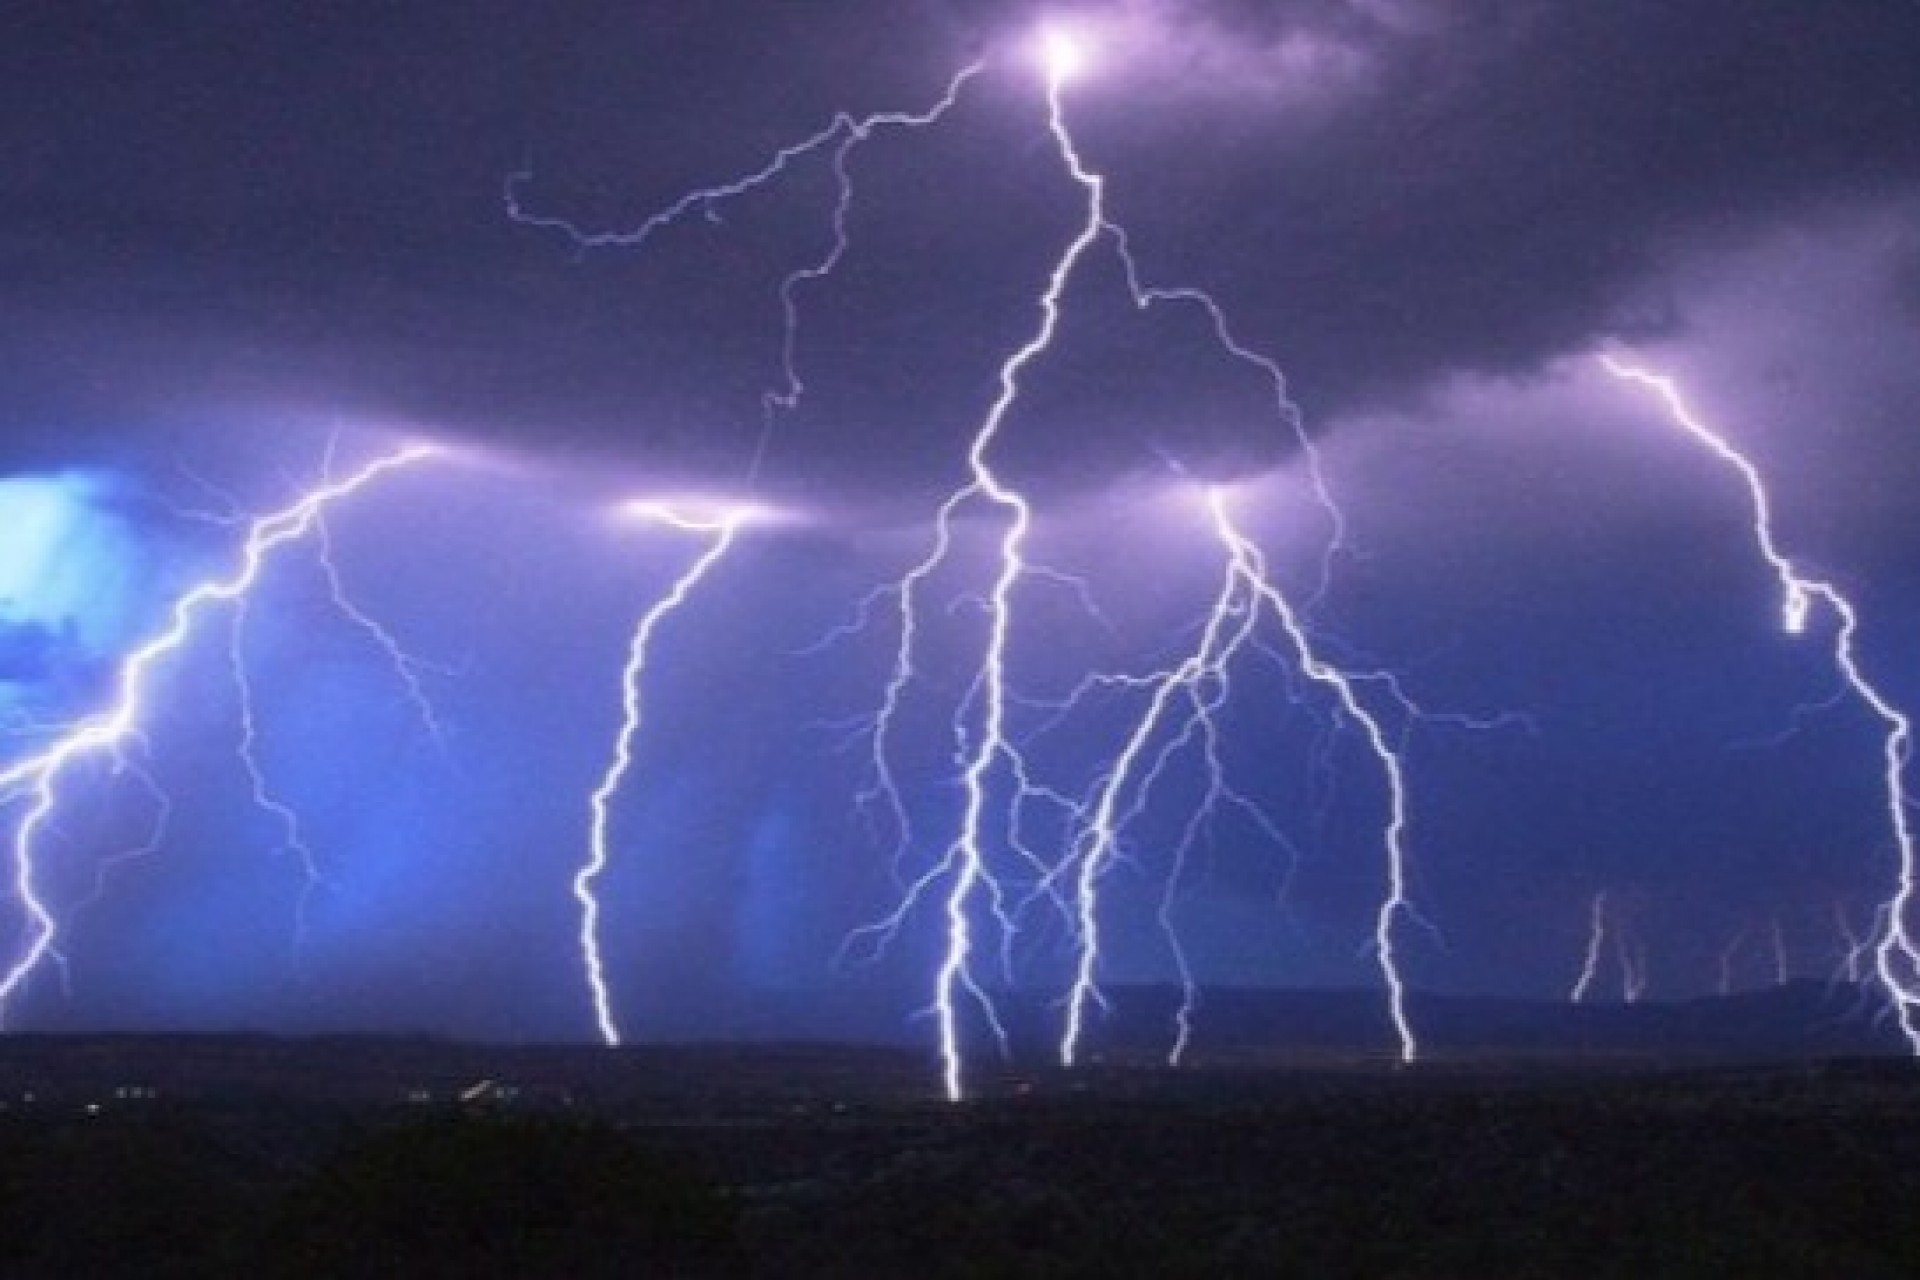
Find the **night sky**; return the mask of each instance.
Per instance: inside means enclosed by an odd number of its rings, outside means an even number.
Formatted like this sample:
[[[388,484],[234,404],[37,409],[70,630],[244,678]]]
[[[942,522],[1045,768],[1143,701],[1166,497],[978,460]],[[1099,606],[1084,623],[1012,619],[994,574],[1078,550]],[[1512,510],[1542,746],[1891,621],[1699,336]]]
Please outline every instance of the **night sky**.
[[[197,577],[232,566],[248,516],[407,439],[457,447],[334,510],[327,527],[340,583],[406,650],[437,720],[426,724],[373,633],[333,606],[314,540],[277,558],[238,626],[223,612],[156,679],[148,731],[119,767],[76,766],[41,848],[40,883],[62,922],[59,952],[7,1008],[9,1027],[414,1030],[509,1038],[591,1038],[569,882],[585,853],[588,797],[612,748],[628,634],[704,542],[618,513],[625,499],[693,491],[776,506],[659,631],[603,893],[609,972],[631,1037],[731,1034],[815,1008],[824,1034],[851,1008],[916,1039],[944,926],[931,902],[878,958],[840,948],[940,854],[957,814],[953,728],[981,647],[997,517],[966,518],[925,599],[921,671],[892,742],[914,837],[898,858],[862,731],[884,695],[896,624],[861,602],[929,552],[933,520],[1084,207],[1051,136],[1034,36],[1050,20],[1078,33],[1091,60],[1065,91],[1066,120],[1149,284],[1210,290],[1244,343],[1281,365],[1347,524],[1311,626],[1323,653],[1351,669],[1389,672],[1431,718],[1415,722],[1368,688],[1406,752],[1413,898],[1401,963],[1421,990],[1563,999],[1577,976],[1598,891],[1656,999],[1833,974],[1898,867],[1880,789],[1878,725],[1835,682],[1829,619],[1787,637],[1739,481],[1594,359],[1615,350],[1667,371],[1771,480],[1781,546],[1855,598],[1862,665],[1898,706],[1920,702],[1920,6],[1907,0],[1150,0],[1073,8],[954,2],[516,3],[144,6],[77,0],[0,19],[0,715],[15,760],[112,698],[111,669]],[[1071,282],[1056,346],[1023,383],[992,458],[1037,508],[1029,552],[1052,572],[1020,587],[1011,628],[1012,727],[1045,785],[1084,794],[1140,709],[1121,691],[1058,707],[1092,673],[1147,672],[1189,649],[1221,568],[1197,487],[1227,483],[1282,587],[1307,607],[1328,536],[1299,444],[1250,367],[1227,357],[1194,309],[1134,309],[1108,243]],[[1187,859],[1171,912],[1205,984],[1377,987],[1370,937],[1383,885],[1380,777],[1360,741],[1272,637],[1236,677],[1219,744],[1229,782],[1273,827],[1226,808]],[[764,396],[782,387],[782,281],[830,246],[835,189],[824,153],[633,248],[583,248],[542,220],[618,232],[851,113],[926,112],[976,59],[984,66],[934,126],[881,132],[851,155],[850,249],[831,274],[796,289],[801,403],[777,414],[756,475]],[[1154,916],[1202,781],[1192,753],[1171,765],[1109,882],[1108,980],[1166,982],[1174,968]],[[295,807],[325,883],[313,893],[239,759],[245,688],[270,794]],[[1037,908],[1012,981],[1051,999],[1067,976],[1061,923]],[[121,860],[153,831],[156,788],[173,802],[152,855]],[[11,898],[0,915],[9,952],[27,927]],[[1529,721],[1471,730],[1442,713]]]

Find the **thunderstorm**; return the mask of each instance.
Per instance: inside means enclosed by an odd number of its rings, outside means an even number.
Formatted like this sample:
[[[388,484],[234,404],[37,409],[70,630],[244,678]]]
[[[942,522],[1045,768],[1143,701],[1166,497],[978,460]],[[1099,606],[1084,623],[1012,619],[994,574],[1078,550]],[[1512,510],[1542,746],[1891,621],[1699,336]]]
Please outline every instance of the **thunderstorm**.
[[[0,1030],[422,1033],[500,1042],[840,1041],[904,1047],[948,1102],[1134,1062],[1182,1073],[1273,1054],[1422,1071],[1481,1051],[1579,1051],[1615,1029],[1751,1007],[1782,1058],[1842,1026],[1862,1053],[1920,1056],[1920,856],[1913,827],[1920,389],[1920,172],[1910,119],[1920,22],[1900,6],[1564,6],[1372,0],[1256,5],[1170,0],[1063,6],[508,6],[487,1],[430,16],[50,16],[23,24],[1,121],[16,171],[0,210],[0,834]]]

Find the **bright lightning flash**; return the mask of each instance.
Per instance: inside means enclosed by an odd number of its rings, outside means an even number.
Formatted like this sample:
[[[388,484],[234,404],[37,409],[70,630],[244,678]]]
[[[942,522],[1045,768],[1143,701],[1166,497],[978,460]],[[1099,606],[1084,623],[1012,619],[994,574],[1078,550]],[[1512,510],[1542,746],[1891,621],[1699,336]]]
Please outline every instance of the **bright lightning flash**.
[[[1357,682],[1376,679],[1411,717],[1422,714],[1387,673],[1350,674],[1325,660],[1316,650],[1306,621],[1271,581],[1259,551],[1232,525],[1224,492],[1211,489],[1207,498],[1216,531],[1229,553],[1225,578],[1202,628],[1198,646],[1180,665],[1134,681],[1152,689],[1147,705],[1087,805],[1075,809],[1079,825],[1069,860],[1078,867],[1075,898],[1077,959],[1059,1051],[1063,1064],[1073,1065],[1090,1005],[1101,1002],[1096,976],[1100,962],[1099,891],[1101,880],[1118,856],[1121,831],[1143,811],[1149,793],[1174,751],[1197,736],[1203,741],[1208,790],[1180,846],[1159,917],[1180,974],[1183,993],[1170,1060],[1177,1064],[1187,1043],[1197,992],[1171,921],[1171,895],[1198,824],[1221,802],[1242,808],[1277,843],[1287,843],[1270,821],[1227,786],[1218,754],[1215,712],[1227,697],[1230,665],[1252,637],[1264,607],[1279,621],[1307,678],[1333,691],[1344,715],[1361,727],[1387,781],[1391,804],[1386,834],[1389,889],[1377,915],[1374,939],[1403,1060],[1414,1060],[1418,1046],[1407,1016],[1396,950],[1397,924],[1414,914],[1407,890],[1405,787],[1399,755],[1379,719],[1354,695]],[[1290,430],[1327,528],[1311,610],[1327,593],[1336,557],[1346,548],[1346,522],[1280,367],[1238,339],[1217,299],[1200,288],[1147,285],[1123,227],[1106,215],[1102,179],[1081,159],[1065,121],[1061,95],[1066,82],[1085,69],[1085,45],[1060,28],[1048,28],[1039,44],[1048,75],[1050,125],[1071,174],[1089,193],[1090,211],[1122,265],[1130,299],[1138,311],[1175,303],[1196,307],[1204,314],[1223,355],[1256,371],[1269,385],[1277,418]],[[1170,731],[1170,745],[1148,757],[1150,743]],[[1481,729],[1521,717],[1503,717],[1498,721],[1458,720]]]
[[[0,804],[25,803],[25,811],[14,828],[10,851],[14,895],[26,917],[26,941],[0,978],[0,1012],[53,952],[60,927],[51,907],[41,895],[37,844],[60,803],[60,781],[71,765],[94,758],[120,764],[125,746],[142,735],[152,670],[187,644],[202,614],[224,604],[240,609],[275,551],[316,531],[329,507],[351,497],[390,472],[425,461],[440,451],[418,444],[381,457],[342,478],[314,488],[290,506],[250,521],[238,567],[228,576],[201,582],[175,601],[166,627],[133,651],[120,664],[114,682],[115,696],[108,710],[78,723],[43,751],[0,769]]]
[[[975,433],[968,454],[969,481],[939,507],[933,551],[899,581],[900,645],[875,741],[887,727],[886,718],[913,672],[913,620],[918,592],[948,556],[957,516],[978,502],[998,509],[1006,522],[998,544],[998,567],[985,600],[989,630],[974,685],[975,724],[957,726],[964,800],[958,833],[936,865],[908,890],[896,919],[943,879],[947,946],[936,976],[933,1009],[938,1022],[944,1086],[950,1100],[964,1097],[961,1001],[970,997],[1004,1045],[1004,1032],[976,969],[974,927],[979,897],[987,896],[1004,935],[1014,928],[1004,911],[1004,892],[990,865],[988,823],[994,795],[1010,782],[1017,797],[1031,791],[1025,761],[1007,730],[1007,663],[1015,591],[1029,570],[1024,551],[1033,516],[1028,499],[995,471],[991,451],[1019,395],[1023,373],[1050,349],[1060,321],[1062,300],[1078,264],[1105,228],[1102,179],[1080,168],[1060,112],[1059,93],[1063,69],[1057,46],[1049,59],[1049,125],[1074,178],[1086,194],[1086,211],[1080,226],[1055,263],[1039,301],[1040,319],[1031,337],[1000,366],[998,393]]]
[[[1005,1031],[987,991],[977,930],[990,918],[998,930],[1001,967],[1009,968],[1018,912],[998,863],[1004,848],[1075,921],[1079,961],[1062,1055],[1071,1060],[1086,1007],[1098,998],[1098,885],[1115,856],[1120,831],[1142,808],[1170,754],[1198,738],[1212,778],[1205,811],[1224,801],[1243,804],[1222,781],[1213,715],[1226,696],[1226,664],[1247,640],[1264,605],[1279,617],[1313,681],[1338,690],[1342,712],[1363,728],[1386,769],[1395,802],[1388,830],[1391,892],[1380,913],[1376,937],[1405,1057],[1413,1056],[1393,946],[1395,926],[1405,912],[1404,803],[1398,760],[1383,729],[1352,693],[1355,679],[1315,656],[1304,625],[1267,578],[1257,552],[1227,521],[1223,502],[1216,503],[1216,522],[1231,554],[1223,592],[1238,604],[1217,606],[1194,656],[1172,670],[1130,682],[1153,691],[1143,718],[1091,796],[1079,803],[1036,782],[1010,729],[1008,665],[1016,596],[1026,580],[1046,574],[1026,557],[1034,513],[1027,497],[994,468],[993,452],[1028,371],[1052,349],[1068,288],[1083,260],[1104,238],[1115,249],[1136,309],[1179,303],[1203,309],[1224,354],[1257,370],[1271,386],[1275,408],[1304,455],[1330,534],[1321,566],[1321,591],[1344,544],[1344,524],[1278,366],[1238,341],[1213,297],[1196,289],[1149,286],[1136,267],[1124,230],[1105,212],[1104,179],[1082,162],[1064,117],[1063,89],[1088,69],[1087,42],[1063,26],[1039,31],[1032,53],[1045,76],[1048,130],[1068,175],[1084,194],[1084,216],[1047,276],[1032,334],[999,366],[997,394],[971,437],[965,480],[938,508],[932,545],[923,558],[861,608],[859,629],[873,600],[890,599],[898,619],[894,660],[870,728],[874,795],[885,801],[897,833],[896,866],[915,842],[893,762],[895,724],[917,679],[924,597],[952,554],[962,517],[983,514],[997,519],[996,568],[977,600],[986,616],[986,636],[953,727],[962,804],[955,833],[918,877],[908,877],[895,911],[855,934],[883,947],[918,909],[938,901],[946,940],[932,996],[948,1097],[963,1097],[963,1014],[973,1008],[1005,1047]],[[627,231],[588,232],[567,221],[525,211],[518,196],[529,175],[515,175],[506,189],[508,212],[517,222],[561,232],[579,248],[637,247],[696,212],[715,222],[726,203],[759,191],[808,158],[824,156],[837,183],[826,252],[786,275],[779,292],[785,323],[779,382],[761,397],[766,420],[748,475],[758,474],[775,415],[795,409],[804,391],[796,360],[800,288],[830,276],[847,252],[853,152],[882,129],[919,130],[941,121],[981,66],[959,71],[940,100],[921,114],[840,115],[740,178],[689,192]],[[642,623],[626,674],[626,718],[610,769],[595,795],[592,849],[574,885],[583,909],[582,950],[603,1036],[616,1041],[598,947],[598,907],[592,886],[606,864],[606,807],[629,767],[647,635],[724,549],[737,522],[656,508],[642,513],[714,538],[709,554]],[[1067,815],[1073,831],[1065,857],[1051,861],[1023,844],[1021,813],[1037,801]],[[1161,918],[1187,983],[1188,1003],[1180,1015],[1183,1044],[1193,988],[1165,909]],[[1066,904],[1054,892],[1069,876],[1078,883],[1077,901]]]
[[[1058,26],[1051,26],[1042,31],[1039,41],[1038,53],[1049,83],[1056,88],[1077,77],[1087,66],[1088,52],[1083,42],[1072,33]]]
[[[1254,636],[1261,613],[1250,604],[1237,560],[1231,556],[1195,647],[1182,661],[1154,673],[1103,680],[1149,691],[1146,706],[1085,806],[1078,807],[1066,868],[1076,868],[1074,902],[1077,956],[1058,1053],[1063,1066],[1075,1066],[1091,1005],[1105,1005],[1097,980],[1101,951],[1100,882],[1121,858],[1125,828],[1146,811],[1154,787],[1178,752],[1196,739],[1202,743],[1209,787],[1176,848],[1158,918],[1181,980],[1182,1000],[1175,1016],[1176,1033],[1168,1062],[1179,1065],[1190,1037],[1198,989],[1172,920],[1173,901],[1189,851],[1208,815],[1223,802],[1237,806],[1277,843],[1286,843],[1264,814],[1227,785],[1218,751],[1218,714],[1230,694],[1230,666]]]
[[[1268,579],[1257,551],[1230,526],[1221,496],[1212,499],[1216,523],[1230,551],[1229,572],[1192,656],[1169,670],[1123,682],[1151,690],[1142,716],[1085,803],[1069,803],[1035,784],[1006,727],[1007,652],[1015,588],[1032,569],[1023,556],[1031,509],[991,468],[989,450],[1018,394],[1020,374],[1050,349],[1067,287],[1084,256],[1104,237],[1119,258],[1136,309],[1181,302],[1203,309],[1224,354],[1259,371],[1272,388],[1278,415],[1303,453],[1330,535],[1321,566],[1322,592],[1344,538],[1344,524],[1278,366],[1236,340],[1217,301],[1202,290],[1146,286],[1121,228],[1106,212],[1104,178],[1084,163],[1068,127],[1063,104],[1064,85],[1086,67],[1086,48],[1063,29],[1043,30],[1037,48],[1046,73],[1048,127],[1067,172],[1085,194],[1085,219],[1056,262],[1040,301],[1039,330],[1001,366],[1000,395],[976,435],[969,456],[971,480],[941,507],[933,550],[893,586],[901,617],[895,663],[874,727],[875,776],[904,831],[903,813],[887,760],[887,735],[914,672],[916,598],[950,552],[955,514],[976,499],[1000,507],[1007,517],[997,576],[986,598],[990,634],[973,684],[976,724],[957,726],[965,801],[958,835],[935,865],[907,888],[898,910],[875,929],[888,935],[921,900],[944,882],[947,949],[936,979],[935,1004],[948,1096],[962,1097],[961,997],[979,1008],[1004,1046],[1005,1036],[976,970],[974,926],[982,898],[1005,940],[1016,929],[989,858],[988,809],[995,809],[1001,837],[1020,855],[1020,808],[1036,795],[1064,807],[1074,826],[1065,860],[1042,876],[1042,892],[1072,873],[1076,960],[1059,1052],[1064,1063],[1074,1063],[1090,1006],[1100,1002],[1099,886],[1119,855],[1121,832],[1140,813],[1171,754],[1197,737],[1205,743],[1208,795],[1176,855],[1170,898],[1187,848],[1207,812],[1223,801],[1251,809],[1225,783],[1216,748],[1216,712],[1227,694],[1227,667],[1249,638],[1263,603],[1280,619],[1310,679],[1340,691],[1342,710],[1363,728],[1386,769],[1394,802],[1388,833],[1390,894],[1380,910],[1375,939],[1404,1059],[1416,1055],[1395,954],[1396,924],[1411,909],[1405,894],[1405,803],[1398,758],[1379,722],[1353,695],[1353,678],[1317,657],[1302,620]],[[1177,1061],[1187,1041],[1196,990],[1171,922],[1169,899],[1159,915],[1183,981],[1173,1058]],[[1268,834],[1280,839],[1269,821],[1249,810]]]
[[[1588,940],[1580,972],[1569,994],[1570,1002],[1576,1004],[1587,1002],[1599,977],[1609,939],[1613,941],[1612,957],[1620,979],[1620,1001],[1627,1004],[1637,1004],[1644,996],[1648,985],[1649,965],[1647,947],[1634,928],[1631,916],[1620,912],[1614,900],[1604,889],[1595,893],[1590,903]],[[1723,973],[1730,962],[1730,950],[1722,960]]]
[[[627,503],[622,514],[708,539],[706,548],[673,583],[667,593],[642,615],[633,633],[622,675],[622,717],[610,762],[590,798],[589,855],[572,880],[572,891],[581,909],[579,940],[583,967],[598,1031],[608,1046],[622,1043],[600,942],[601,905],[596,884],[610,864],[611,807],[634,764],[634,745],[642,723],[644,678],[655,632],[662,623],[681,608],[700,583],[727,553],[741,527],[766,517],[761,508],[712,502],[645,499]]]
[[[1778,547],[1768,489],[1757,466],[1691,408],[1674,379],[1606,353],[1598,358],[1610,376],[1648,391],[1663,405],[1671,421],[1687,436],[1738,474],[1748,494],[1754,543],[1781,588],[1781,626],[1791,636],[1805,633],[1814,603],[1822,604],[1834,621],[1831,655],[1836,670],[1854,695],[1882,725],[1882,782],[1886,812],[1897,853],[1896,885],[1881,907],[1880,935],[1874,949],[1876,974],[1914,1053],[1920,1056],[1920,939],[1913,921],[1920,898],[1920,878],[1904,776],[1912,745],[1911,722],[1862,671],[1856,649],[1859,618],[1852,602],[1834,583],[1807,575]]]
[[[1217,533],[1254,607],[1264,606],[1286,635],[1302,673],[1332,696],[1344,717],[1358,728],[1378,766],[1388,797],[1388,816],[1382,837],[1386,856],[1386,888],[1375,916],[1374,945],[1377,961],[1387,989],[1389,1010],[1404,1062],[1413,1062],[1420,1049],[1406,1008],[1406,986],[1400,970],[1397,943],[1401,921],[1418,918],[1410,894],[1410,865],[1405,841],[1410,818],[1403,764],[1382,719],[1357,696],[1358,678],[1320,657],[1298,613],[1271,581],[1262,552],[1233,522],[1225,493],[1216,489],[1208,497]]]

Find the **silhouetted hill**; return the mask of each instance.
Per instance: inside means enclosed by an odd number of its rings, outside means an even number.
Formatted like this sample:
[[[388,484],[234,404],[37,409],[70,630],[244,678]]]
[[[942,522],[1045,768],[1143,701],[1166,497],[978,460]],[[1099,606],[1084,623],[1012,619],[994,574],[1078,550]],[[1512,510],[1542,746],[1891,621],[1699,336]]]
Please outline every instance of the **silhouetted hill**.
[[[768,1277],[1050,1275],[1362,1276],[1898,1276],[1920,1274],[1920,1233],[1907,1210],[1920,1190],[1920,1065],[1844,991],[1792,987],[1735,998],[1666,1005],[1580,1007],[1420,997],[1414,1007],[1428,1052],[1414,1070],[1398,1066],[1378,993],[1221,991],[1207,997],[1188,1067],[1162,1066],[1176,1000],[1160,988],[1120,989],[1073,1073],[1049,1066],[1058,1011],[1037,1000],[1007,1002],[1019,1063],[970,1060],[971,1104],[946,1105],[930,1052],[871,1045],[484,1045],[419,1038],[214,1036],[0,1037],[0,1273],[8,1276],[629,1275]]]
[[[1423,1060],[1433,1062],[1519,1059],[1570,1064],[1612,1062],[1778,1062],[1904,1054],[1907,1043],[1872,992],[1848,985],[1797,983],[1759,991],[1682,1002],[1602,1003],[1535,1002],[1413,993],[1408,1004]],[[1194,1013],[1186,1060],[1195,1064],[1225,1059],[1390,1060],[1398,1055],[1398,1043],[1384,998],[1376,991],[1300,991],[1230,988],[1204,990]],[[1092,1017],[1082,1043],[1089,1058],[1164,1059],[1175,1041],[1180,994],[1172,987],[1123,987],[1108,992],[1108,1008]],[[1021,1003],[1008,1016],[1021,1058],[1049,1059],[1061,1029],[1057,1009]]]
[[[932,1067],[924,1054],[871,1046],[721,1045],[606,1047],[595,1045],[499,1045],[404,1037],[115,1036],[0,1037],[0,1104],[58,1105],[152,1101],[295,1101],[346,1105],[443,1104],[465,1100],[544,1108],[628,1109],[653,1106],[711,1113],[849,1095],[880,1099],[924,1097]]]
[[[843,1100],[919,1102],[937,1095],[937,1071],[930,1046],[899,1046],[902,1031],[925,1037],[929,1028],[875,1018],[871,1042],[829,1044],[774,1040],[637,1046],[480,1044],[419,1037],[134,1036],[0,1036],[0,1104],[114,1102],[156,1093],[168,1099],[289,1099],[348,1104],[451,1101],[505,1095],[521,1105],[657,1111],[682,1107],[705,1115]],[[1724,998],[1638,1005],[1542,1003],[1416,995],[1410,1005],[1426,1068],[1479,1067],[1582,1072],[1903,1056],[1906,1042],[1865,991],[1843,986],[1795,984]],[[1185,1064],[1190,1068],[1361,1069],[1397,1063],[1397,1043],[1378,991],[1208,990],[1197,1010]],[[1085,1065],[1160,1067],[1174,1041],[1179,995],[1168,987],[1126,987],[1109,992],[1109,1006],[1087,1026],[1081,1060]],[[987,1092],[1055,1079],[1060,1010],[1043,1000],[1014,998],[1002,1004],[1013,1057],[1005,1062],[984,1036],[969,1049],[974,1077]],[[771,1002],[749,1013],[764,1034],[798,1024],[799,1010]]]

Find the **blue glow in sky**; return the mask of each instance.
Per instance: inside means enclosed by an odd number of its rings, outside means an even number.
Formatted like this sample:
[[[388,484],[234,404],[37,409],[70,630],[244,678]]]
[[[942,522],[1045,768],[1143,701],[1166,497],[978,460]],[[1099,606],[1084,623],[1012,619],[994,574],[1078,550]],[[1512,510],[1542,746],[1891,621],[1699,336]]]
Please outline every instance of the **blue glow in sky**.
[[[141,547],[137,533],[102,500],[107,488],[97,476],[65,474],[0,478],[0,529],[7,531],[0,549],[0,711],[18,723],[44,721],[72,712],[65,700],[82,692],[72,683],[126,641],[139,604],[137,584],[150,551]]]

